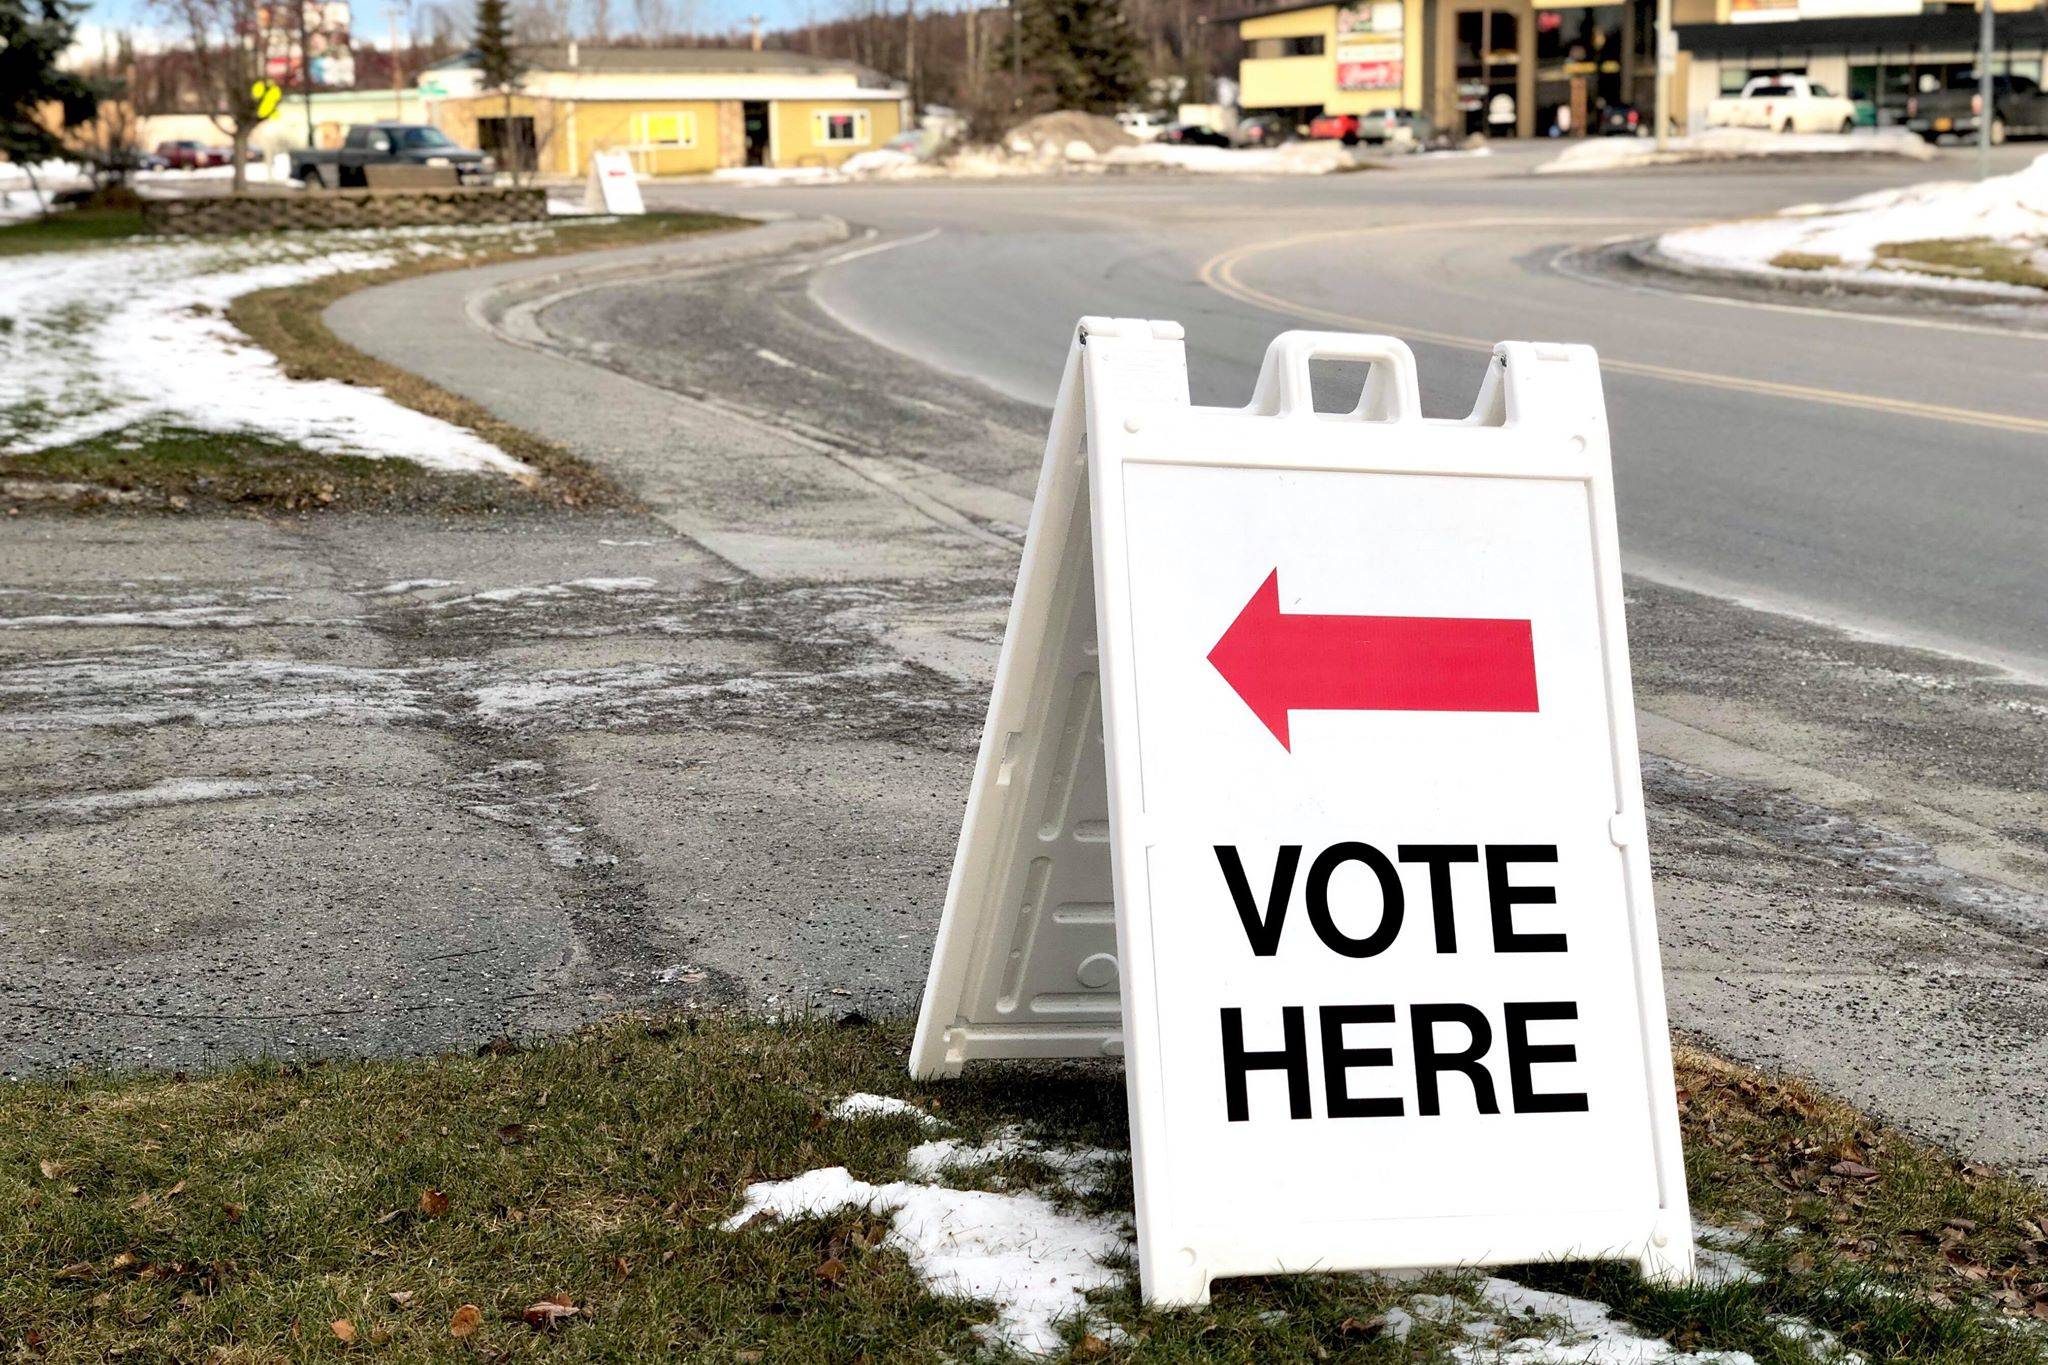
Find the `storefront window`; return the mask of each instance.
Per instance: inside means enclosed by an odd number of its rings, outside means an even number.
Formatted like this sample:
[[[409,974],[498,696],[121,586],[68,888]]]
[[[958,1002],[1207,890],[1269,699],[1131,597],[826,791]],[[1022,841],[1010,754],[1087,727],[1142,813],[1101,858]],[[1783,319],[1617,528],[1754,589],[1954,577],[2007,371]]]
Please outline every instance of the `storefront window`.
[[[1456,71],[1458,104],[1465,134],[1482,133],[1495,137],[1517,136],[1519,124],[1518,79],[1520,56],[1520,26],[1518,16],[1501,10],[1461,11],[1456,15]]]

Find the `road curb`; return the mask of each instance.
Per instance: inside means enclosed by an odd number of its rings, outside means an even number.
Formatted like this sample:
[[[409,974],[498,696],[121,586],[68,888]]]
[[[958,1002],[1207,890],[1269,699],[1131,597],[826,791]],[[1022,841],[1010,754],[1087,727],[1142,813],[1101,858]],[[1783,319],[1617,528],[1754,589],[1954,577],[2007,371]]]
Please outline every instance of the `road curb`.
[[[1643,238],[1623,246],[1621,253],[1632,266],[1649,273],[1751,293],[1785,293],[1818,300],[1849,297],[1967,310],[1976,317],[1990,316],[2019,330],[2048,331],[2048,297],[2038,301],[2004,295],[1918,285],[1831,277],[1811,279],[1801,278],[1796,272],[1752,271],[1706,266],[1677,259],[1657,249],[1657,238]]]

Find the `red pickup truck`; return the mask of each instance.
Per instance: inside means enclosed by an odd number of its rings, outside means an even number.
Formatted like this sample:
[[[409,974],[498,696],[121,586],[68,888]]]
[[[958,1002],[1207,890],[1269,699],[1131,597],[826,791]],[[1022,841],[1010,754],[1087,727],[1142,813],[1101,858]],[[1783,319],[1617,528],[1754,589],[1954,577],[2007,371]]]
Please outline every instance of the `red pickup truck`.
[[[171,169],[193,169],[229,165],[230,153],[228,148],[207,145],[194,140],[175,140],[158,143],[154,154],[163,159]]]

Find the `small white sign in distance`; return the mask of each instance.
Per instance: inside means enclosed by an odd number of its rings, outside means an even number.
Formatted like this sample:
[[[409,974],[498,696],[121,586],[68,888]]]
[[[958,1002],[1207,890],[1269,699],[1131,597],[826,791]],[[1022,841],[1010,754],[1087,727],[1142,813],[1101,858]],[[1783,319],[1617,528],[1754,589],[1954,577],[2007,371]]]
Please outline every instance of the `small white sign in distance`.
[[[1125,1055],[1144,1296],[1155,1304],[1203,1303],[1216,1276],[1587,1257],[1633,1258],[1658,1279],[1689,1277],[1693,1256],[1647,863],[1603,400],[1590,349],[1512,342],[1496,347],[1471,416],[1455,422],[1421,417],[1412,355],[1394,338],[1289,332],[1274,341],[1248,408],[1192,408],[1177,324],[1088,318],[1069,358],[911,1066],[935,1076],[987,1057]],[[1308,367],[1316,357],[1370,362],[1364,391],[1350,413],[1315,412]]]
[[[643,215],[646,210],[629,154],[623,151],[599,151],[592,153],[584,206],[591,211],[620,215]]]

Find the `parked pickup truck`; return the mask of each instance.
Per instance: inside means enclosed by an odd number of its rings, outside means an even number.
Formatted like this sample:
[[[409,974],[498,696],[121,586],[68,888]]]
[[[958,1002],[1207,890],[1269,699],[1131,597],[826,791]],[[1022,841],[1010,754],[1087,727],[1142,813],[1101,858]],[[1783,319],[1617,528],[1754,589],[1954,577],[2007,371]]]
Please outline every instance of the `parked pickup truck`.
[[[1710,103],[1707,114],[1707,126],[1761,129],[1786,133],[1851,132],[1856,124],[1854,103],[1801,76],[1753,77],[1738,96],[1717,98]]]
[[[350,126],[341,148],[329,150],[295,150],[290,153],[290,175],[310,187],[357,188],[365,186],[367,166],[400,166],[451,167],[460,183],[489,183],[494,170],[492,160],[480,151],[458,147],[441,130],[425,125],[385,122]]]
[[[1945,89],[1913,96],[1907,103],[1907,127],[1931,143],[1950,133],[1972,139],[1978,136],[1983,107],[1981,86],[1975,73],[1956,73]],[[2034,80],[2023,76],[1993,75],[1994,110],[1989,129],[1991,143],[2001,145],[2009,134],[2048,136],[2048,96]]]

